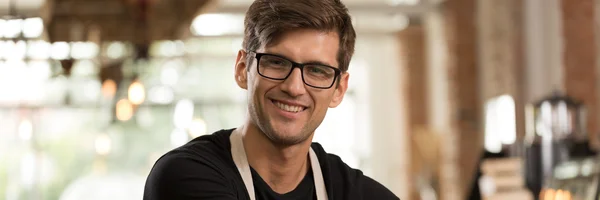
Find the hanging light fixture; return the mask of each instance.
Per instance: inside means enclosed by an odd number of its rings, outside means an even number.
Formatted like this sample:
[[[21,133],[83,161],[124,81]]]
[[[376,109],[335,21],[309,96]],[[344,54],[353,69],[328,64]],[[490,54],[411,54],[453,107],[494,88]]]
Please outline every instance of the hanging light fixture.
[[[107,79],[102,83],[102,87],[101,89],[102,93],[105,98],[112,99],[115,95],[117,90],[117,86],[116,82],[111,79]]]
[[[143,103],[145,99],[146,94],[145,93],[145,88],[143,84],[138,80],[136,80],[129,86],[128,93],[128,98],[131,103],[135,105],[139,105]]]
[[[116,116],[118,120],[123,121],[128,121],[133,115],[134,110],[134,106],[126,99],[121,99],[123,100],[119,100],[116,104]]]
[[[9,39],[1,42],[5,44],[0,46],[0,48],[7,48],[0,51],[0,57],[4,57],[6,60],[13,59],[21,60],[36,59],[40,60],[49,57],[50,50],[48,46],[48,43],[42,40],[36,41],[32,41],[41,37],[44,31],[44,26],[43,19],[39,17],[32,17],[28,18],[17,13],[16,6],[16,0],[9,0],[9,14],[4,16],[0,16],[0,38]]]
[[[26,38],[32,39],[33,38],[39,38],[43,34],[44,30],[44,26],[43,19],[39,17],[25,17],[24,15],[17,13],[17,4],[16,0],[9,0],[8,3],[8,15],[0,16],[0,37],[12,39],[22,40]]]
[[[21,31],[22,35],[26,38],[37,38],[41,36],[44,30],[43,20],[38,17],[34,17],[36,18],[29,18],[25,19],[22,23]]]
[[[9,14],[6,16],[2,16],[5,20],[3,24],[3,30],[1,30],[1,36],[5,38],[15,39],[19,39],[20,35],[22,38],[23,26],[24,18],[20,16],[16,13],[16,0],[9,0]]]

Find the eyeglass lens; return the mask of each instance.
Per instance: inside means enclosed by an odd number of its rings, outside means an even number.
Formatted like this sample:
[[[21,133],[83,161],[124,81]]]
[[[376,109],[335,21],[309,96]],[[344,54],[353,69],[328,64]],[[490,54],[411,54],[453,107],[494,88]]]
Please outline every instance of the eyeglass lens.
[[[281,80],[285,79],[290,74],[293,67],[293,63],[287,59],[276,56],[268,55],[262,55],[259,60],[259,73],[264,76],[269,78]],[[330,67],[321,65],[312,65],[304,65],[302,72],[303,78],[305,83],[311,86],[318,87],[330,87],[335,80],[336,73],[334,69]]]

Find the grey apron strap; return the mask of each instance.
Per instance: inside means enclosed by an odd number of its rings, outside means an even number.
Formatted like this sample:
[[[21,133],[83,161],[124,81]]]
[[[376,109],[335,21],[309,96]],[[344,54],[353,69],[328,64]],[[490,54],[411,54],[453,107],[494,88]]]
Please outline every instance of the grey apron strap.
[[[242,139],[242,135],[237,129],[232,132],[230,137],[232,157],[235,164],[243,180],[243,181],[251,200],[256,200],[252,177],[249,164],[247,160],[247,156],[244,148]],[[315,187],[316,195],[318,200],[328,200],[326,189],[319,161],[315,153],[311,147],[309,154]]]
[[[235,164],[243,180],[245,186],[249,195],[251,200],[255,200],[255,192],[251,173],[249,165],[243,144],[242,137],[243,136],[240,132],[239,134],[236,128],[232,133],[230,137],[232,157]]]
[[[326,189],[324,182],[324,178],[323,177],[322,172],[318,158],[312,148],[309,150],[311,166],[313,173],[313,177],[315,185],[317,200],[328,200]]]

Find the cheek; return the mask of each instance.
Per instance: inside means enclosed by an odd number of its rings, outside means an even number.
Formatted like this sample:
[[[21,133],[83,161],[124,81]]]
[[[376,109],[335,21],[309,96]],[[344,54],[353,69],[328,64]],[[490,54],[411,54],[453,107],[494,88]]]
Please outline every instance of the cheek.
[[[315,104],[315,112],[319,113],[319,115],[324,115],[329,107],[329,105],[333,97],[332,92],[328,91],[324,91],[320,92],[317,92],[312,94],[311,96],[313,97],[313,101]]]
[[[249,98],[252,98],[252,103],[256,105],[258,104],[262,104],[261,99],[261,97],[264,95],[261,95],[261,89],[257,86],[259,85],[253,85],[252,88],[252,90],[249,90],[250,94],[249,93]]]
[[[247,85],[248,83],[247,94],[247,100],[251,107],[256,108],[260,102],[259,103],[260,98],[258,97],[260,97],[259,93],[260,89],[258,86],[257,80],[251,74],[250,72],[248,75],[248,80]]]
[[[249,98],[252,98],[254,104],[263,105],[266,103],[264,98],[269,90],[272,86],[266,81],[258,79],[256,79],[260,77],[253,77],[253,78],[249,84],[250,86],[248,90],[249,94]]]
[[[255,73],[249,72],[248,73],[248,83],[247,81],[248,87],[248,91],[250,96],[255,96],[258,91],[260,91],[260,82],[259,77],[257,77]]]

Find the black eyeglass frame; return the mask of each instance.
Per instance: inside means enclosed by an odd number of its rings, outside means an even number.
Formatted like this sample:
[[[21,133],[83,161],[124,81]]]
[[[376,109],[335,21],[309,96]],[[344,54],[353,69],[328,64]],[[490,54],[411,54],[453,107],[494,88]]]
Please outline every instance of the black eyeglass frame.
[[[260,53],[252,51],[247,52],[255,54],[254,58],[256,58],[257,64],[257,70],[258,74],[265,78],[273,80],[285,80],[291,75],[295,68],[299,68],[301,72],[301,76],[304,84],[314,88],[321,89],[328,89],[332,87],[334,85],[341,74],[342,73],[340,69],[330,66],[321,64],[307,63],[309,64],[303,63],[298,63],[291,60],[285,57],[278,55],[266,53]],[[288,61],[292,64],[292,67],[287,75],[283,78],[274,78],[263,75],[260,71],[260,58],[264,55],[277,57]],[[326,87],[320,87],[312,85],[307,83],[304,77],[304,68],[306,65],[310,65],[315,66],[315,65],[330,68],[334,70],[335,74],[333,79],[331,85],[330,85]]]

